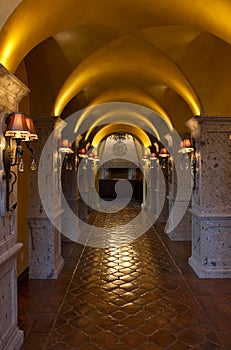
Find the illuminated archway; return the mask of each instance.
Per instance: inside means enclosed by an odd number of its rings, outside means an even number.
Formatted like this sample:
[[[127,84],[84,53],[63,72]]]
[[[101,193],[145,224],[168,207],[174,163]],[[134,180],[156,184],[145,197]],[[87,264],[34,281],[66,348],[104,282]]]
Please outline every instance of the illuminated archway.
[[[115,124],[109,124],[99,130],[92,140],[92,146],[96,148],[97,148],[100,143],[105,137],[115,133],[123,132],[128,133],[135,136],[143,145],[146,148],[151,146],[151,142],[147,134],[141,129],[137,127],[127,124],[119,124],[113,123]]]
[[[92,124],[87,132],[85,137],[85,141],[88,141],[87,140],[94,129],[97,125],[101,124],[110,122],[114,119],[116,119],[116,123],[118,124],[122,124],[126,123],[132,126],[137,126],[134,122],[138,121],[138,125],[141,123],[145,123],[146,126],[151,129],[151,130],[158,140],[160,139],[159,133],[158,132],[154,125],[151,123],[149,119],[138,113],[134,111],[128,111],[128,114],[126,115],[126,119],[123,117],[125,113],[124,109],[119,113],[118,109],[117,111],[112,111],[105,114],[100,117]]]
[[[173,128],[170,118],[167,113],[162,106],[153,99],[153,97],[145,93],[142,89],[136,88],[131,86],[126,89],[114,89],[108,90],[103,93],[93,100],[88,107],[84,110],[77,123],[76,128],[78,130],[81,124],[89,115],[94,109],[96,105],[109,102],[128,102],[145,106],[158,113],[163,118],[167,125],[170,130],[174,129]]]

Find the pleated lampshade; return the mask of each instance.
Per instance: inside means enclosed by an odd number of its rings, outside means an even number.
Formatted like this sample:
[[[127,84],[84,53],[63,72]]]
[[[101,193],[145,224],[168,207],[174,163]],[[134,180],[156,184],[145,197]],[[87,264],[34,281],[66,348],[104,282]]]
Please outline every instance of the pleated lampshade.
[[[25,138],[30,136],[30,131],[28,127],[26,122],[26,118],[24,113],[16,112],[14,113],[13,113],[9,116],[9,120],[6,131],[5,132],[5,136],[11,137],[17,139],[25,139]]]
[[[26,117],[26,123],[28,128],[30,132],[30,140],[38,140],[38,136],[36,131],[34,125],[32,117]]]

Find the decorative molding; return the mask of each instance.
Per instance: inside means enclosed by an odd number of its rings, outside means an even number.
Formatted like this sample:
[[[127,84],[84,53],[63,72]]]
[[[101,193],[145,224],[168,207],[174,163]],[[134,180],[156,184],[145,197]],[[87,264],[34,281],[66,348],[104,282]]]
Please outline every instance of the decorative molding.
[[[24,84],[4,67],[1,63],[0,66],[0,106],[3,108],[8,112],[16,111],[18,110],[18,106],[24,96],[26,96],[29,92],[30,91],[28,87]]]

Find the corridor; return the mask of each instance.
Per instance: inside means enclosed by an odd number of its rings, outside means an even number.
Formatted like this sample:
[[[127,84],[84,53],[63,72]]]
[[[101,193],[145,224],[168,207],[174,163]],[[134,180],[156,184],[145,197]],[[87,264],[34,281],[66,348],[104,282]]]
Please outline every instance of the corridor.
[[[145,234],[135,241],[120,247],[100,248],[85,247],[71,242],[63,242],[63,255],[65,259],[65,266],[58,280],[29,280],[21,287],[19,293],[19,327],[25,331],[25,342],[22,350],[100,350],[119,350],[196,349],[207,350],[231,348],[231,316],[230,309],[231,281],[223,279],[199,280],[188,265],[187,260],[190,255],[190,242],[170,242],[159,226],[152,228]],[[110,225],[115,230],[117,224],[126,223],[138,214],[139,206],[134,202],[117,214],[98,213],[93,224],[101,227]]]

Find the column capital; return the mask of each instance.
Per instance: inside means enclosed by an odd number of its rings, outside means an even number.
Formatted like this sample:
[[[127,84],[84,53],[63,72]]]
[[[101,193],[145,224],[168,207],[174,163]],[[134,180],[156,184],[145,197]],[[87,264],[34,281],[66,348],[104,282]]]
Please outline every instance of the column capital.
[[[23,83],[15,76],[11,73],[1,64],[0,65],[0,107],[8,112],[16,111],[18,110],[18,106],[24,96],[26,96],[30,91],[28,87]]]

